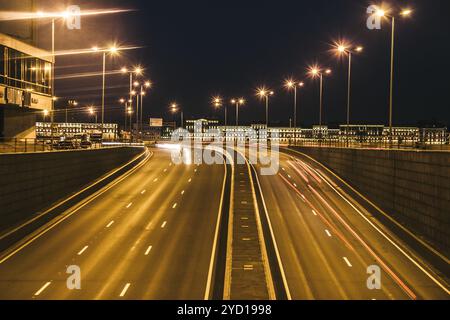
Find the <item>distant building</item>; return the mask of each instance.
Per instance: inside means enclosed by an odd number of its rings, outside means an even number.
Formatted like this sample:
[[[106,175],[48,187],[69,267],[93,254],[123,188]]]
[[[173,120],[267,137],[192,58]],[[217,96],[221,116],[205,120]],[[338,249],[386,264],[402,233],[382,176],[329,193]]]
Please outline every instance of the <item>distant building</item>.
[[[92,141],[111,140],[118,139],[118,124],[104,124],[88,123],[53,123],[53,136],[52,133],[52,127],[50,122],[38,122],[36,125],[36,138],[40,140],[47,140],[52,138],[57,139],[65,138],[69,139],[74,138],[78,138],[82,136],[88,136]]]

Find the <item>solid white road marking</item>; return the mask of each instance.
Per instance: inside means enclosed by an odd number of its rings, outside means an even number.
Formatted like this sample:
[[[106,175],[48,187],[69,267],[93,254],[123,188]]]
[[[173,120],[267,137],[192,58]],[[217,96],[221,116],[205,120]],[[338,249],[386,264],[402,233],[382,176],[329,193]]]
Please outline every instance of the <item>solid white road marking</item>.
[[[329,230],[325,230],[326,234],[330,237],[332,237],[331,232],[330,234]]]
[[[47,282],[44,286],[39,289],[35,294],[35,296],[39,296],[51,283],[52,282]]]
[[[129,288],[131,284],[129,283],[127,283],[120,294],[120,297],[124,297]]]
[[[161,228],[165,228],[165,227],[167,223],[167,221],[164,221],[162,225],[161,224]]]
[[[352,265],[349,260],[345,257],[343,257],[344,260],[349,267],[352,267]]]
[[[88,248],[88,246],[85,246],[79,253],[78,251],[78,255],[82,255]]]
[[[132,202],[130,203],[126,206],[127,209],[131,207],[133,203]]]
[[[152,250],[152,246],[149,246],[145,253],[145,255],[149,255],[150,251]]]
[[[114,225],[114,221],[111,221],[106,227],[106,228],[110,228],[112,225],[113,223]]]

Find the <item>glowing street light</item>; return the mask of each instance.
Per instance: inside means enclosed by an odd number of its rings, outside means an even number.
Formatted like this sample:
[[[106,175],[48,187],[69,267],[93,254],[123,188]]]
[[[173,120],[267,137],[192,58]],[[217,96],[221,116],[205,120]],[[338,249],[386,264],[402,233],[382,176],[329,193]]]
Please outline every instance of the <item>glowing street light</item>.
[[[290,91],[293,90],[294,92],[294,131],[297,131],[295,130],[297,127],[297,92],[298,88],[300,88],[304,87],[304,82],[291,79],[287,79],[286,81],[285,79],[285,88]]]
[[[320,102],[319,121],[319,125],[322,126],[323,103],[323,76],[325,75],[329,75],[333,72],[332,71],[331,69],[327,69],[323,70],[323,69],[317,66],[314,66],[309,68],[308,73],[314,78],[315,78],[319,77],[320,81]]]
[[[348,55],[348,80],[347,87],[348,85],[347,100],[347,120],[346,135],[347,147],[349,143],[349,134],[350,118],[351,96],[351,81],[352,61],[352,57],[354,53],[359,53],[363,51],[363,47],[362,46],[358,46],[353,48],[350,46],[346,44],[342,43],[341,44],[337,43],[339,44],[335,44],[335,48],[338,54],[343,55]]]
[[[231,101],[232,104],[236,106],[236,126],[239,126],[239,110],[240,106],[244,105],[246,101],[245,102],[244,98],[233,98]]]
[[[144,97],[146,94],[146,89],[150,89],[152,85],[150,81],[147,80],[142,83],[137,81],[134,82],[134,86],[139,88],[140,90],[138,95],[136,92],[137,100],[137,120],[136,124],[138,133],[143,131],[143,105]]]
[[[257,96],[261,97],[260,98],[265,100],[266,108],[266,125],[268,129],[269,123],[269,98],[274,95],[274,92],[270,90],[265,88],[266,87],[262,87],[257,89]]]
[[[212,104],[216,109],[221,109],[219,108],[224,107],[224,122],[225,128],[227,125],[227,106],[223,104],[223,100],[220,96],[216,96],[214,97],[213,97],[211,102]]]
[[[390,13],[382,8],[377,8],[376,15],[381,18],[387,18],[391,20],[392,29],[391,30],[391,38],[390,71],[390,87],[389,110],[389,140],[392,144],[393,124],[393,93],[394,71],[394,65],[395,43],[395,30],[396,16]],[[398,15],[402,17],[407,17],[412,16],[413,10],[408,8],[400,11]]]
[[[171,110],[172,114],[176,114],[176,113],[180,112],[181,118],[181,128],[185,127],[184,126],[184,113],[176,102],[172,102],[169,107]]]

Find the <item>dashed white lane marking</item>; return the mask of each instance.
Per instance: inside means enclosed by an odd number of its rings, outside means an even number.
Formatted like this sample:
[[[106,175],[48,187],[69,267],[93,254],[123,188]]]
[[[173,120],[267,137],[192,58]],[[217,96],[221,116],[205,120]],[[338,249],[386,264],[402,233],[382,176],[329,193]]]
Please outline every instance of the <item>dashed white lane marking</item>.
[[[131,207],[133,203],[132,202],[130,203],[126,206],[127,209]]]
[[[167,171],[167,169],[163,169],[165,170],[162,172],[166,173]]]
[[[146,251],[145,254],[146,256],[149,255],[150,251],[152,250],[152,246],[149,246]]]
[[[296,187],[297,189],[297,184],[295,182],[294,185],[293,183],[294,187]]]
[[[51,284],[51,282],[47,282],[44,286],[39,289],[39,290],[33,295],[38,296]]]
[[[106,228],[110,228],[114,223],[114,221],[111,221],[106,227]]]
[[[199,169],[195,169],[194,172],[196,173],[198,170]]]
[[[161,224],[161,228],[165,228],[166,224],[167,226],[167,221],[164,221],[162,225]]]
[[[129,288],[131,284],[129,283],[127,283],[120,294],[120,297],[124,297]]]
[[[325,231],[328,236],[328,237],[332,237],[331,232],[330,234],[329,230],[325,230]]]
[[[316,214],[315,210],[312,210],[312,213],[316,216],[317,216],[317,212]]]
[[[289,174],[288,177],[290,180],[292,178]]]
[[[174,210],[177,206],[177,203],[175,203],[172,207]]]
[[[281,169],[284,171],[286,171],[284,167]]]
[[[192,180],[192,178],[191,178],[188,180],[189,184]]]
[[[343,257],[344,260],[349,267],[352,267],[352,265],[348,259],[349,258]]]
[[[145,194],[146,192],[146,190],[142,190],[141,193],[141,194]]]
[[[184,189],[181,193],[181,195],[184,195],[185,194],[185,190]]]
[[[153,181],[153,182],[157,182],[158,180],[158,178],[155,178]]]
[[[78,253],[79,256],[83,254],[88,248],[88,246],[86,246],[79,252]]]

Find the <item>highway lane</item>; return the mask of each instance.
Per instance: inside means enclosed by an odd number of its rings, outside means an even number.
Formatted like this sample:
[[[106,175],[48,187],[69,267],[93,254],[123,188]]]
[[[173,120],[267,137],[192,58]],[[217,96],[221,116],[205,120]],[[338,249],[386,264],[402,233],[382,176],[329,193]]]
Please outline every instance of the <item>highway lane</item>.
[[[339,182],[331,179],[331,187],[324,178],[329,179],[324,170],[307,158],[295,159],[288,155],[280,153],[280,173],[274,176],[260,176],[259,178],[282,261],[286,274],[289,289],[293,299],[448,299],[449,295],[435,282],[426,273],[439,280],[413,252],[383,227],[379,227],[380,233],[369,223],[376,223],[367,210],[355,199],[347,201],[336,192]],[[367,286],[368,273],[367,268],[374,265],[381,267],[381,290],[369,290]],[[398,244],[401,249],[405,248],[406,256],[394,244]],[[392,243],[382,235],[387,235],[389,239],[394,239]],[[369,221],[363,218],[360,211]]]
[[[224,166],[172,165],[169,152],[157,150],[149,162],[124,180],[95,199],[58,225],[0,264],[0,299],[203,299],[205,292],[224,176]],[[67,290],[66,281],[69,275],[65,273],[69,264],[81,267],[81,290]]]

